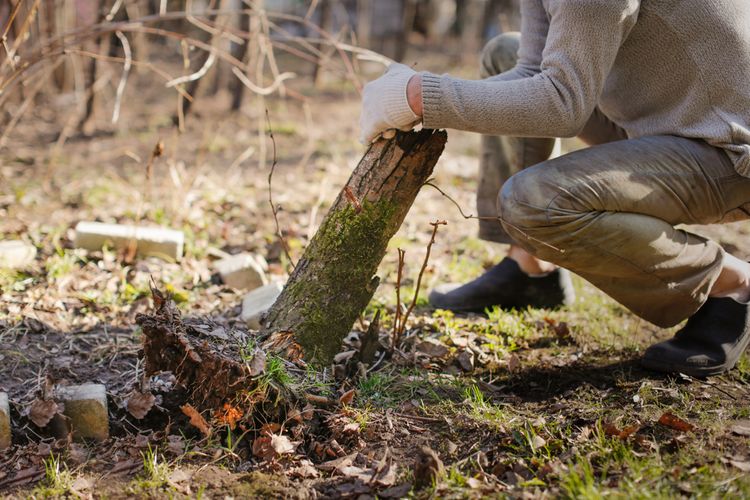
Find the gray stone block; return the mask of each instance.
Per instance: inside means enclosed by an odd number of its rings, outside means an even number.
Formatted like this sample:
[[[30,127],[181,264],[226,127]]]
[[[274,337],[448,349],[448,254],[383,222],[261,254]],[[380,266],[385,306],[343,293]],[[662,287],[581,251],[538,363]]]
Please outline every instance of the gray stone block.
[[[0,268],[5,268],[16,269],[25,267],[33,263],[37,253],[37,248],[28,243],[18,240],[9,240],[7,241],[0,241]]]
[[[248,253],[243,253],[219,260],[213,265],[226,285],[236,289],[254,290],[267,284],[268,283],[265,272],[267,268],[267,264],[262,257],[253,255]]]
[[[58,400],[64,404],[64,414],[68,428],[72,432],[74,439],[93,439],[99,441],[109,439],[109,427],[108,412],[105,386],[100,384],[84,384],[76,386],[59,387],[56,391]]]
[[[11,431],[9,407],[8,393],[0,392],[0,450],[7,449],[11,444]]]
[[[93,251],[100,250],[105,244],[109,244],[118,249],[125,248],[135,239],[137,246],[137,253],[142,256],[154,256],[164,258],[168,260],[178,260],[183,256],[184,238],[183,232],[166,228],[142,227],[94,222],[79,222],[75,229],[75,247]]]
[[[243,297],[241,319],[247,323],[248,327],[257,330],[262,329],[261,319],[263,314],[267,312],[279,296],[284,286],[278,283],[273,283],[254,290]]]

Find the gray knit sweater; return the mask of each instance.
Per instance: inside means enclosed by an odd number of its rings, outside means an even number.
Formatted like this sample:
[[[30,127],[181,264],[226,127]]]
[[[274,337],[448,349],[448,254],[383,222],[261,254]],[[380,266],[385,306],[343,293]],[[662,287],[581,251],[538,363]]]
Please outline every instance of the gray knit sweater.
[[[703,139],[728,151],[739,173],[750,178],[750,0],[522,0],[522,32],[518,63],[515,69],[492,78],[474,81],[423,73],[423,123],[426,128],[455,128],[487,134],[536,137],[574,136],[580,131],[596,106],[633,138],[650,135],[673,135]]]

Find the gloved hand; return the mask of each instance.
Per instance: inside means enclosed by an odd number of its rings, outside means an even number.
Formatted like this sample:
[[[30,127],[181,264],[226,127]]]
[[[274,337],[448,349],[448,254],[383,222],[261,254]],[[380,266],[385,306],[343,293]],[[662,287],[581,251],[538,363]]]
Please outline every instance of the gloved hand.
[[[361,131],[360,142],[366,145],[371,143],[387,130],[395,129],[409,131],[422,120],[414,113],[408,103],[407,96],[407,85],[416,72],[404,64],[392,63],[381,77],[367,84],[364,88],[360,123]]]

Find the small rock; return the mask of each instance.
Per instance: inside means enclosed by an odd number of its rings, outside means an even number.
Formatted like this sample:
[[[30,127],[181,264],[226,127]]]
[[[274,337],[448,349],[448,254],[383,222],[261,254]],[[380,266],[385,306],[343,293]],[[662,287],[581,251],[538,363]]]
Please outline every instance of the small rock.
[[[466,372],[471,372],[474,368],[475,361],[475,357],[473,353],[469,350],[464,350],[457,356],[456,361],[462,369]]]
[[[107,403],[105,386],[100,384],[85,384],[77,386],[57,387],[57,397],[64,403],[64,412],[68,429],[72,433],[74,438],[79,440],[88,438],[100,441],[109,438],[109,427]]]
[[[0,450],[7,449],[11,444],[11,433],[9,409],[9,402],[7,393],[0,392]]]
[[[271,284],[264,286],[250,292],[243,298],[241,318],[251,329],[258,330],[262,329],[261,320],[262,316],[267,312],[279,296],[284,286],[276,282]]]
[[[731,426],[731,431],[735,434],[743,436],[750,436],[750,420],[743,420],[737,421]]]
[[[415,489],[422,489],[440,481],[445,474],[445,468],[442,461],[434,450],[426,446],[422,446],[419,451],[414,464],[414,485]]]
[[[75,247],[93,251],[99,250],[107,243],[119,249],[127,247],[135,239],[137,246],[137,253],[142,256],[152,256],[164,258],[168,260],[180,260],[183,254],[184,240],[184,232],[166,228],[142,227],[94,222],[79,222],[75,229]]]
[[[214,265],[224,284],[232,288],[250,290],[254,290],[267,284],[268,283],[265,272],[267,269],[267,264],[262,257],[247,253],[240,254],[231,256],[218,261]]]
[[[16,269],[25,267],[31,264],[36,256],[37,250],[35,246],[19,240],[10,240],[8,241],[0,241],[0,268]]]
[[[439,358],[444,356],[448,354],[449,350],[444,344],[434,339],[428,338],[420,342],[416,347],[417,351],[418,351],[432,358]]]

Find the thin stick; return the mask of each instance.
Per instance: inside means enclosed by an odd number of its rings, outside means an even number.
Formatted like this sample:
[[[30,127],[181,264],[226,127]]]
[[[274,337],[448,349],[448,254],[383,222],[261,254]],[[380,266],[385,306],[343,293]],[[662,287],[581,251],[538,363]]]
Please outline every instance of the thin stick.
[[[113,124],[117,123],[120,115],[121,103],[128,77],[132,64],[132,52],[127,38],[119,30],[115,33],[122,45],[125,56],[125,61],[123,67],[123,72],[116,91],[116,96],[112,119]]]
[[[432,180],[428,180],[423,185],[431,186],[455,205],[464,219],[485,220],[489,220],[501,222],[522,234],[525,237],[530,240],[543,245],[551,249],[560,253],[565,253],[565,250],[556,247],[546,242],[540,240],[529,235],[523,230],[499,216],[494,217],[469,215],[465,214],[459,203],[444,191],[436,185],[432,183]]]
[[[216,59],[215,51],[211,50],[209,55],[202,67],[194,73],[176,78],[170,81],[166,82],[165,87],[169,88],[172,87],[197,80],[203,77],[213,65],[215,63]]]
[[[416,305],[418,298],[423,276],[428,264],[432,247],[434,243],[439,226],[443,225],[447,225],[447,222],[443,220],[437,220],[429,224],[433,227],[431,238],[427,246],[423,263],[419,273],[413,298],[410,305],[404,314],[399,331],[399,338],[403,336],[407,321]]]
[[[291,72],[287,72],[279,74],[271,85],[267,87],[260,87],[248,79],[239,68],[235,67],[231,69],[232,71],[242,84],[255,93],[266,96],[267,95],[271,95],[282,87],[284,81],[296,77],[297,75]]]
[[[273,200],[273,195],[272,182],[273,176],[277,162],[277,152],[276,143],[273,132],[270,119],[269,111],[266,108],[266,118],[268,126],[268,131],[270,139],[272,143],[272,163],[268,177],[268,200],[271,208],[275,223],[277,236],[282,244],[282,248],[286,256],[290,266],[293,268],[296,266],[290,254],[288,245],[284,237],[279,224],[277,208]]]
[[[398,263],[396,287],[396,309],[393,328],[392,339],[392,347],[395,349],[400,342],[401,338],[400,332],[402,331],[401,324],[401,311],[402,307],[400,294],[400,290],[402,281],[405,258],[405,250],[398,248]]]

